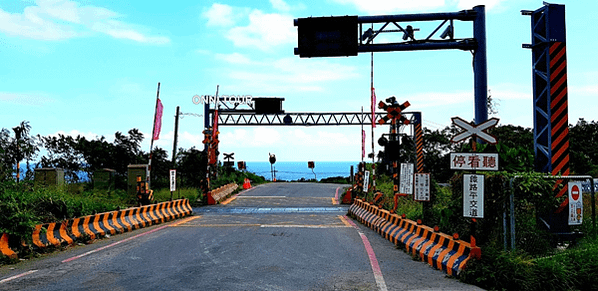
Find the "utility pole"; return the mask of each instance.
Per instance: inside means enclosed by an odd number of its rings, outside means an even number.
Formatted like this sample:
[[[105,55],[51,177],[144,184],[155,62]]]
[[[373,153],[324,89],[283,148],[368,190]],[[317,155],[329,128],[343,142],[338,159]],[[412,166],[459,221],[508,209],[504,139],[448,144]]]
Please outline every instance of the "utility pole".
[[[13,129],[15,133],[15,138],[16,154],[16,158],[15,156],[16,162],[16,170],[17,168],[16,177],[16,182],[18,183],[20,179],[20,165],[21,155],[19,145],[23,129],[24,128],[18,127],[14,127]]]
[[[172,164],[174,168],[176,165],[176,156],[177,146],[178,130],[178,126],[180,110],[180,106],[177,106],[176,108],[175,121],[174,138],[172,156]]]

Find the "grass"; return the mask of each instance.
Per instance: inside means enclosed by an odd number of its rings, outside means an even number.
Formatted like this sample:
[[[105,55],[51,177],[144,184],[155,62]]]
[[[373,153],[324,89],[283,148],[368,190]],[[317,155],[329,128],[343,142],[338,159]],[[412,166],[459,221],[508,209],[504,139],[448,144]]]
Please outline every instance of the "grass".
[[[537,226],[536,213],[541,212],[535,203],[545,201],[541,199],[533,200],[530,196],[538,196],[545,191],[531,180],[526,185],[528,189],[516,195],[516,203],[517,251],[504,251],[502,241],[502,208],[504,195],[510,193],[503,190],[504,180],[500,175],[487,175],[488,189],[485,219],[478,219],[477,238],[482,248],[482,259],[470,261],[459,277],[461,281],[490,290],[598,290],[598,241],[592,233],[590,212],[591,206],[589,195],[584,195],[584,223],[578,229],[587,235],[575,244],[571,242],[565,250],[556,248],[556,240],[549,234]],[[463,237],[468,237],[471,219],[463,219],[462,214],[462,195],[458,189],[462,189],[462,184],[457,183],[452,187],[440,187],[433,182],[431,191],[433,199],[425,210],[422,203],[414,201],[411,197],[399,197],[396,213],[413,220],[421,219],[429,226],[439,225],[442,232],[450,234],[457,232]],[[384,193],[384,209],[391,210],[394,206],[393,181],[389,178],[382,175],[377,178],[377,189]],[[372,201],[374,196],[370,192],[365,200]]]
[[[555,253],[551,255],[535,258],[523,251],[505,252],[494,246],[484,247],[482,259],[478,261],[470,261],[467,267],[461,274],[460,279],[465,282],[490,290],[598,290],[598,281],[596,277],[598,273],[598,240],[591,238],[582,239],[576,246]]]
[[[181,199],[187,198],[190,202],[197,200],[201,193],[198,189],[192,188],[179,188],[172,193],[172,200]],[[166,188],[162,189],[156,190],[154,192],[154,198],[155,202],[160,202],[169,201],[171,198],[171,192]]]

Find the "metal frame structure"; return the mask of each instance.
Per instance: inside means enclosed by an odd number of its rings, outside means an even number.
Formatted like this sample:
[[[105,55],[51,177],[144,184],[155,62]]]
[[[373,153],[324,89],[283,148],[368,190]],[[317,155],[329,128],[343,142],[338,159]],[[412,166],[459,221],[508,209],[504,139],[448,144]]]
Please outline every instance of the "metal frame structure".
[[[275,126],[330,126],[353,125],[368,125],[372,123],[372,112],[356,112],[314,113],[316,112],[269,114],[258,114],[250,112],[229,111],[219,110],[218,122],[218,126],[258,126],[262,125]],[[388,112],[375,112],[376,121],[386,116]],[[403,112],[402,114],[414,116],[415,112]]]
[[[303,57],[352,56],[366,52],[379,52],[402,51],[456,49],[473,52],[475,120],[476,124],[484,122],[488,119],[487,102],[487,65],[486,50],[485,5],[479,5],[470,10],[463,10],[458,12],[396,15],[301,18],[294,20],[294,25],[298,26],[299,36],[299,47],[294,49],[294,54]],[[418,30],[410,25],[403,27],[398,23],[403,22],[415,22],[417,21],[442,21],[439,26],[423,39],[417,39],[413,32]],[[454,38],[454,20],[473,22],[473,37],[467,38]],[[393,32],[402,33],[404,42],[392,43],[373,43],[374,39],[381,33],[391,33]],[[384,25],[378,30],[369,29],[364,32],[362,27],[369,27],[380,23]],[[434,38],[435,34],[448,22],[447,28],[438,38]],[[353,40],[353,30],[359,30],[360,36]],[[354,23],[359,27],[353,27]],[[326,25],[329,27],[317,27]],[[320,48],[325,51],[320,52]]]
[[[522,48],[530,48],[532,52],[534,127],[534,148],[536,160],[535,166],[537,171],[554,175],[569,175],[568,126],[566,48],[565,5],[550,4],[546,2],[544,6],[534,11],[522,11],[522,14],[531,16],[532,44],[524,44]]]
[[[565,176],[570,175],[569,160],[568,112],[566,42],[565,13],[565,5],[551,4],[544,2],[544,6],[534,11],[521,11],[522,15],[531,16],[531,28],[532,44],[523,44],[523,48],[532,49],[533,98],[534,118],[534,146],[536,171],[550,174],[554,176],[560,175]],[[565,210],[569,203],[567,195],[567,187],[557,187],[563,181],[560,179],[556,181],[555,189],[559,188],[555,197],[559,199],[560,205],[553,213],[547,214],[553,229],[560,229],[556,232],[565,232],[570,228],[566,224],[566,215]]]

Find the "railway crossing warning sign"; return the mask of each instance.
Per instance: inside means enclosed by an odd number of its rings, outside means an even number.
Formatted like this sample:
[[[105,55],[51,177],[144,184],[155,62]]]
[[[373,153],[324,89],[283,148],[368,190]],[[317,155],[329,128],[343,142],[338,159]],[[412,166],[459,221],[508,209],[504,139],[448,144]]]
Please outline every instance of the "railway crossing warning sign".
[[[493,127],[498,123],[499,119],[495,118],[488,119],[488,120],[478,125],[474,125],[466,121],[459,117],[450,118],[454,124],[464,130],[453,137],[450,141],[454,143],[462,141],[470,137],[477,137],[485,141],[490,144],[496,144],[498,139],[485,131]]]
[[[569,194],[569,214],[568,225],[581,225],[583,216],[583,199],[581,181],[575,182],[568,182]]]

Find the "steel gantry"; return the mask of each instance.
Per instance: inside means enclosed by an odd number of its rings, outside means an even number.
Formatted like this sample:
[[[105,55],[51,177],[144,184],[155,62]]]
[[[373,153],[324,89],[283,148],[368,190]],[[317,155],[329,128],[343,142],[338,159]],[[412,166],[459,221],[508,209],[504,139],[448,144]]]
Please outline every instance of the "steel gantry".
[[[268,114],[258,114],[250,112],[226,111],[221,110],[218,114],[218,126],[257,126],[261,125],[276,126],[325,126],[358,125],[368,125],[372,123],[372,116],[371,112],[345,112],[323,113],[309,112],[311,113],[290,113]],[[376,121],[387,116],[387,112],[375,112]],[[403,115],[413,118],[414,112],[402,112]]]
[[[378,52],[454,49],[473,52],[475,120],[476,124],[484,123],[488,118],[487,105],[487,68],[485,14],[485,5],[478,5],[472,9],[454,12],[367,16],[313,17],[294,19],[294,25],[298,27],[298,46],[293,52],[302,58],[323,57],[355,56],[359,53]],[[414,32],[420,30],[404,22],[437,21],[441,23],[425,37],[417,37]],[[455,37],[456,33],[454,21],[473,22],[473,36],[460,38]],[[396,38],[384,38],[380,41],[391,39],[399,41],[372,43],[381,33],[398,33],[403,35]],[[382,26],[374,29],[374,24]],[[443,33],[437,33],[444,27]]]

